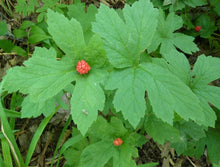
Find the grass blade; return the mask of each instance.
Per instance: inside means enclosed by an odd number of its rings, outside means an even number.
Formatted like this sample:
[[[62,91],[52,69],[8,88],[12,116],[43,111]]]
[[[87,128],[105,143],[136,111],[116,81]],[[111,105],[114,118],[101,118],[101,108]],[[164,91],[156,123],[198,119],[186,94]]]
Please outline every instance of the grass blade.
[[[0,155],[0,166],[5,166],[5,164],[2,158],[1,153]]]
[[[46,126],[52,117],[56,112],[57,110],[55,112],[48,117],[44,118],[42,122],[40,124],[33,137],[29,147],[25,163],[25,167],[26,165],[27,167],[30,162],[31,158],[33,154],[38,141],[44,130]]]
[[[22,156],[18,147],[15,139],[9,124],[5,113],[1,102],[0,103],[0,111],[1,125],[1,129],[3,134],[7,140],[8,144],[9,144],[16,163],[18,167],[24,166],[24,162]],[[0,91],[1,93],[1,88]]]
[[[4,161],[8,163],[4,166],[7,167],[13,167],[12,160],[11,156],[10,149],[9,145],[6,139],[4,138],[1,139],[2,150]]]
[[[66,141],[62,147],[59,153],[57,165],[56,163],[56,167],[59,167],[59,161],[61,157],[61,156],[66,150],[67,149],[71,146],[75,144],[81,140],[83,138],[81,134],[79,134],[75,136]]]
[[[70,115],[69,118],[65,124],[64,128],[63,128],[57,143],[54,153],[50,167],[54,166],[53,165],[54,160],[58,150],[61,142],[66,130],[70,123],[72,119]]]

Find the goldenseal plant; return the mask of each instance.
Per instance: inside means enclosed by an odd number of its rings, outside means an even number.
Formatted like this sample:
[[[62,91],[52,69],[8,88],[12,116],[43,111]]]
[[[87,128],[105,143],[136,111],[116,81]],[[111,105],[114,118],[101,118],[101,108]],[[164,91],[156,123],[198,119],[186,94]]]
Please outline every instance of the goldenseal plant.
[[[194,38],[175,31],[182,27],[183,23],[182,19],[174,13],[170,13],[166,16],[163,11],[153,7],[151,0],[140,0],[131,6],[126,5],[120,13],[102,4],[99,9],[92,24],[92,32],[89,31],[90,40],[85,40],[84,36],[88,37],[86,33],[78,20],[74,18],[69,19],[62,14],[51,10],[47,10],[47,19],[48,31],[56,45],[65,54],[58,60],[55,48],[36,47],[32,57],[25,61],[24,66],[11,68],[4,77],[3,88],[10,93],[18,91],[26,95],[22,103],[21,118],[27,118],[36,117],[42,114],[47,117],[55,111],[55,104],[65,92],[69,92],[72,96],[70,100],[72,121],[76,124],[81,136],[78,141],[89,135],[93,136],[100,135],[99,139],[92,140],[90,144],[86,143],[79,155],[82,160],[78,163],[84,166],[89,162],[89,166],[104,166],[113,157],[113,166],[136,166],[132,157],[137,157],[137,148],[142,144],[135,144],[140,137],[135,132],[142,127],[156,141],[161,144],[169,141],[179,154],[189,154],[193,156],[201,156],[206,146],[210,160],[217,164],[220,158],[219,150],[220,144],[214,148],[210,146],[211,140],[220,141],[219,133],[220,125],[215,123],[220,117],[214,112],[220,109],[220,88],[209,83],[220,78],[220,59],[203,55],[199,56],[192,70],[188,61],[183,53],[191,54],[199,50],[194,42]],[[114,110],[114,114],[108,122],[97,113],[104,112],[105,108]],[[204,141],[199,153],[193,150],[200,140]],[[134,131],[129,132],[124,128],[124,124]],[[107,99],[107,91],[114,97]],[[150,56],[159,51],[160,56]],[[117,132],[119,124],[122,130]],[[120,157],[126,157],[123,163]],[[104,150],[111,150],[106,155]],[[211,105],[216,107],[215,111]]]

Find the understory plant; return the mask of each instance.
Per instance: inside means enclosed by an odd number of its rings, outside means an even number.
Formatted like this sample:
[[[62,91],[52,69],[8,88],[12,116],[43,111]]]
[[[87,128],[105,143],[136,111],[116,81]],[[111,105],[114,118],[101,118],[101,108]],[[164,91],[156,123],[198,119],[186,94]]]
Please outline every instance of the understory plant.
[[[36,47],[32,56],[21,66],[17,66],[9,69],[1,84],[1,92],[13,93],[18,92],[22,94],[24,98],[21,105],[20,118],[34,118],[43,114],[45,118],[42,127],[44,127],[62,104],[61,97],[67,93],[71,94],[70,101],[71,108],[70,115],[77,128],[73,128],[71,137],[63,146],[59,153],[60,157],[63,153],[66,160],[65,166],[96,167],[110,166],[117,167],[132,167],[139,166],[134,162],[138,155],[138,148],[147,142],[145,134],[152,136],[153,140],[160,144],[168,142],[176,151],[178,155],[184,154],[200,158],[206,149],[210,161],[215,164],[219,164],[220,158],[220,89],[211,82],[220,78],[220,59],[210,56],[200,55],[192,68],[184,54],[189,55],[199,50],[194,42],[194,37],[178,32],[183,25],[183,19],[174,12],[167,14],[162,10],[154,7],[150,0],[139,0],[131,5],[127,5],[121,10],[115,10],[101,4],[99,9],[88,7],[88,13],[82,15],[87,21],[78,16],[76,6],[72,5],[67,7],[67,15],[48,9],[46,16],[48,44],[44,47]],[[23,162],[12,133],[5,132],[3,136],[8,137],[7,141],[12,143],[14,151],[14,158],[18,166],[28,166],[33,150],[29,152],[29,159]],[[0,109],[1,122],[4,122],[2,128],[10,130],[3,105]],[[142,164],[143,167],[150,164]]]

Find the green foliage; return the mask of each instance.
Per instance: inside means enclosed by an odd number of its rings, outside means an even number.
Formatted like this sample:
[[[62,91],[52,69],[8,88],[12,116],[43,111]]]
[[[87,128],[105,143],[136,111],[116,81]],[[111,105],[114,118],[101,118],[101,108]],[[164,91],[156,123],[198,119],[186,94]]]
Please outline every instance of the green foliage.
[[[85,39],[85,40],[87,43],[93,34],[92,30],[91,32],[91,26],[92,28],[91,22],[95,21],[95,14],[96,14],[98,10],[97,9],[94,5],[90,5],[87,9],[87,11],[85,14],[85,4],[84,4],[79,1],[77,1],[73,4],[68,6],[68,13],[67,13],[69,18],[74,18],[78,21],[79,21],[82,27]]]
[[[200,16],[199,16],[195,23],[197,23],[195,24],[201,26],[201,29],[199,33],[201,37],[206,38],[210,37],[213,32],[217,30],[217,28],[215,24],[215,22],[211,21],[210,17],[208,15],[204,14]]]
[[[205,0],[177,0],[175,1],[171,0],[172,2],[172,4],[175,10],[180,10],[187,6],[191,6],[190,7],[194,8],[198,6],[200,6],[207,5],[207,1]]]
[[[72,57],[72,58],[76,57],[76,58],[80,56],[83,50],[81,49],[86,47],[85,43],[82,28],[80,24],[77,20],[73,18],[70,20],[69,20],[64,16],[54,12],[52,10],[48,10],[48,15],[47,13],[48,20],[47,18],[48,30],[51,35],[52,35],[53,39],[56,43],[66,54],[67,55]]]
[[[28,166],[38,140],[49,120],[59,107],[69,108],[62,103],[61,96],[66,92],[70,93],[71,114],[65,129],[69,124],[71,118],[78,129],[73,128],[72,136],[62,147],[59,153],[57,167],[62,153],[66,160],[65,166],[118,167],[137,166],[134,159],[138,157],[137,147],[141,147],[147,141],[143,135],[146,131],[157,143],[162,144],[169,142],[179,155],[184,154],[199,158],[203,153],[206,145],[209,159],[217,165],[220,158],[219,151],[219,130],[220,88],[213,85],[211,82],[220,78],[220,59],[209,56],[199,55],[195,64],[191,67],[184,53],[191,54],[199,50],[194,42],[195,38],[189,35],[199,36],[203,38],[214,39],[213,35],[217,29],[212,15],[202,14],[198,17],[188,14],[186,17],[184,11],[178,11],[186,5],[185,12],[208,3],[204,0],[163,0],[157,1],[141,0],[130,5],[126,4],[123,9],[117,11],[102,4],[99,9],[92,5],[87,8],[84,4],[77,1],[72,5],[60,4],[58,0],[49,1],[43,0],[40,7],[40,2],[36,0],[32,1],[19,0],[15,11],[22,13],[24,17],[34,12],[39,13],[38,22],[24,21],[19,28],[13,31],[16,38],[27,39],[27,52],[7,40],[0,40],[0,47],[7,52],[14,52],[24,56],[29,54],[29,45],[40,44],[41,47],[36,47],[32,55],[23,65],[9,69],[0,86],[4,86],[0,92],[13,93],[10,108],[1,107],[0,115],[1,120],[8,131],[7,134],[12,142],[19,159],[19,163],[24,164],[10,128],[7,121],[7,117],[15,118],[19,117],[24,118],[36,117],[42,114],[46,117],[40,126],[32,141],[25,164]],[[80,75],[76,69],[77,63],[82,60],[86,61],[92,69],[86,74]],[[7,30],[6,22],[0,22],[0,35],[5,35]],[[202,27],[200,32],[188,32],[197,24]],[[112,142],[118,138],[122,138],[123,143],[116,147]],[[3,159],[8,160],[9,147],[5,148]],[[217,14],[218,5],[217,1],[212,1],[211,4]],[[188,30],[184,31],[183,21],[179,14],[183,17]],[[140,166],[153,166],[157,164],[141,164]],[[21,108],[20,113],[14,110],[17,107]],[[105,118],[99,116],[101,111]],[[16,102],[16,94],[18,94],[18,102]],[[59,146],[57,143],[55,154]],[[6,134],[1,133],[1,138]],[[0,158],[0,164],[4,161]],[[188,35],[182,34],[187,31]]]
[[[147,133],[152,136],[154,140],[158,142],[159,144],[163,144],[167,141],[170,141],[172,143],[182,142],[179,131],[174,127],[164,122],[156,117],[152,114],[150,114],[145,122],[145,128]]]
[[[4,88],[10,91],[10,92],[14,92],[18,90],[25,94],[29,94],[31,100],[37,102],[48,100],[60,92],[60,90],[65,88],[69,83],[73,81],[76,74],[73,70],[74,66],[73,62],[64,59],[60,61],[56,61],[56,53],[54,49],[36,48],[34,53],[30,59],[24,63],[25,67],[14,67],[9,70],[5,80]],[[15,81],[16,79],[16,83],[11,81]]]
[[[213,1],[210,1],[211,6],[215,9],[214,10],[218,15],[219,17],[220,15],[220,1],[216,0],[211,0]]]
[[[13,52],[21,56],[26,57],[27,55],[26,51],[22,48],[13,44],[12,42],[8,40],[3,39],[1,40],[0,41],[0,48],[1,48],[5,51],[9,53],[12,52]]]
[[[102,167],[107,163],[111,166],[113,166],[109,164],[113,164],[114,167],[120,166],[125,167],[129,166],[134,167],[136,165],[132,157],[137,157],[137,149],[134,147],[140,144],[138,140],[145,137],[133,132],[130,133],[125,129],[121,121],[113,116],[109,123],[101,117],[98,117],[97,121],[93,124],[88,133],[91,144],[88,146],[88,141],[84,138],[78,143],[74,143],[64,154],[67,159],[67,164],[74,166],[77,166],[78,162],[80,166]],[[118,137],[122,138],[123,144],[119,146],[114,146],[113,140]],[[79,160],[76,158],[74,162],[71,157],[80,157]],[[146,142],[146,140],[142,140],[142,142]]]
[[[30,31],[31,29],[31,34],[29,38],[28,37],[28,41],[32,44],[39,43],[39,42],[47,40],[51,38],[48,34],[45,33],[43,29],[36,25],[32,25]]]
[[[54,113],[55,107],[55,99],[53,98],[47,100],[42,102],[37,102],[37,103],[32,101],[28,95],[24,100],[22,104],[21,117],[22,118],[26,118],[37,117],[42,113],[47,117],[48,116],[52,114],[53,111]],[[41,112],[39,112],[40,110]]]
[[[194,38],[190,36],[180,33],[172,33],[182,27],[182,18],[174,13],[169,13],[166,19],[162,10],[160,10],[159,21],[158,20],[157,30],[155,34],[152,42],[148,50],[150,52],[155,51],[160,45],[160,53],[163,55],[168,53],[172,51],[176,51],[176,47],[183,51],[184,52],[190,54],[193,52],[199,51],[198,50],[197,46],[193,42]]]
[[[24,18],[25,17],[29,15],[35,11],[35,8],[39,6],[39,4],[38,0],[33,0],[29,1],[25,0],[18,0],[17,3],[17,5],[15,7],[15,11],[19,13],[19,14],[23,14]]]
[[[116,11],[105,6],[102,4],[96,17],[96,21],[93,25],[93,31],[100,34],[104,39],[104,46],[107,53],[107,57],[114,67],[119,68],[129,67],[134,65],[138,63],[139,59],[139,54],[145,50],[151,43],[155,30],[157,23],[157,19],[158,12],[149,1],[143,1],[143,0],[138,3],[134,3],[132,6],[126,5],[123,10],[124,18],[120,18]]]
[[[63,13],[64,12],[60,9],[67,7],[66,6],[65,4],[61,4],[60,5],[59,0],[49,0],[51,1],[45,0],[40,1],[38,0],[33,0],[29,1],[25,0],[18,0],[17,3],[17,5],[15,7],[15,11],[18,13],[23,15],[23,17],[24,17],[28,16],[36,11],[38,13],[39,13],[37,20],[39,22],[43,21],[46,15],[46,11],[49,9],[52,9],[59,12]]]
[[[0,23],[0,36],[7,34],[8,31],[6,22],[2,21]]]
[[[62,8],[64,8],[67,6],[64,4],[59,3],[59,0],[49,0],[51,1],[46,0],[42,0],[43,5],[38,9],[37,8],[36,12],[39,13],[37,20],[39,22],[43,21],[46,16],[46,13],[48,9],[52,9],[60,13],[64,13],[63,12]]]
[[[210,57],[206,57],[202,54],[198,59],[194,67],[192,74],[193,79],[192,80],[192,88],[193,92],[197,95],[199,99],[205,115],[206,121],[212,122],[211,126],[214,127],[214,120],[216,120],[216,116],[213,110],[208,103],[208,102],[220,109],[220,100],[219,102],[220,96],[220,88],[218,87],[207,85],[208,84],[212,81],[216,80],[216,79],[220,78],[220,74],[216,71],[220,70],[219,67],[220,61],[218,58]]]

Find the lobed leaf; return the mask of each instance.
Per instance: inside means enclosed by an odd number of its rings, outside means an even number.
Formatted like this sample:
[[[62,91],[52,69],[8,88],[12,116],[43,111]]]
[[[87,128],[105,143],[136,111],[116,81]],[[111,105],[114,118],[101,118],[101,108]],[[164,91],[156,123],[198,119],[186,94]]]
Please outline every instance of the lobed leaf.
[[[182,22],[182,18],[179,16],[175,15],[175,13],[169,13],[166,19],[162,10],[160,10],[157,29],[151,44],[148,49],[149,52],[155,51],[161,44],[160,51],[160,52],[162,55],[171,53],[175,51],[177,51],[176,48],[176,47],[183,51],[184,52],[190,54],[199,50],[195,43],[193,42],[194,38],[190,36],[184,35],[186,34],[176,33],[172,33],[181,27],[183,23]]]
[[[152,114],[150,114],[145,122],[145,129],[148,134],[153,137],[154,140],[160,144],[164,144],[166,141],[175,142],[173,143],[182,141],[181,140],[179,132],[176,128],[164,122],[160,119],[159,119]]]
[[[79,22],[75,19],[73,18],[70,20],[69,20],[63,15],[58,13],[51,10],[48,10],[47,17],[48,30],[49,32],[52,36],[57,45],[68,55],[73,57],[78,57],[81,53],[83,48],[85,48],[85,44],[82,27],[81,26]]]
[[[94,144],[91,144],[82,151],[80,162],[81,166],[102,167],[108,163],[109,166],[112,162],[109,160],[113,159],[113,165],[110,166],[123,167],[134,167],[137,165],[136,164],[132,157],[137,157],[138,155],[138,151],[136,147],[139,143],[137,143],[138,140],[142,140],[143,136],[136,133],[128,133],[122,122],[117,118],[112,117],[112,118],[109,124],[105,119],[100,116],[97,120],[93,125],[89,131],[90,141]],[[123,140],[123,141],[122,145],[118,146],[114,146],[113,142],[113,140],[119,137]],[[93,138],[97,138],[94,141]]]
[[[41,115],[43,113],[45,117],[47,117],[51,115],[55,110],[55,99],[53,98],[49,99],[45,101],[39,102],[33,102],[28,95],[24,100],[22,104],[21,117],[22,118],[26,118],[37,117]]]
[[[56,53],[54,49],[38,48],[36,48],[32,56],[29,60],[24,63],[25,67],[15,67],[8,70],[7,74],[4,78],[5,81],[3,87],[10,92],[14,92],[19,90],[21,92],[25,94],[29,94],[30,98],[33,102],[38,102],[47,100],[59,93],[63,89],[71,82],[73,81],[76,74],[74,71],[74,66],[73,62],[67,61],[62,61],[64,60],[58,61],[56,59]]]
[[[158,13],[157,9],[155,9],[150,1],[141,0],[133,4],[132,6],[126,5],[125,6],[122,12],[124,17],[122,19],[115,10],[111,9],[104,5],[101,6],[97,15],[96,16],[96,22],[92,24],[92,28],[94,32],[100,34],[104,40],[104,46],[109,60],[115,68],[122,68],[131,66],[137,63],[138,59],[140,53],[149,46],[152,40],[155,30],[157,23],[157,18]]]
[[[93,35],[92,28],[92,21],[95,21],[95,15],[97,12],[98,11],[96,6],[94,5],[89,5],[86,10],[86,13],[85,10],[85,4],[84,4],[79,1],[75,2],[73,3],[75,4],[68,5],[68,11],[67,13],[70,18],[74,18],[78,21],[79,21],[82,26],[83,31],[84,33],[85,41],[89,41],[90,37]]]
[[[191,86],[195,87],[201,85],[206,85],[212,81],[216,80],[216,79],[220,78],[220,72],[219,74],[220,68],[220,59],[218,58],[209,56],[207,57],[204,55],[200,55],[202,56],[199,56],[193,68],[192,77],[193,75],[193,85]]]
[[[80,161],[80,166],[85,167],[89,167],[87,166],[94,167],[102,167],[109,161],[112,156],[114,149],[113,144],[111,140],[103,140],[101,141],[90,145],[83,150]]]
[[[116,70],[110,74],[110,76],[105,88],[109,90],[117,89],[113,102],[116,111],[122,111],[124,118],[128,120],[134,128],[137,126],[141,118],[144,117],[145,111],[146,109],[144,96],[147,89],[147,93],[154,112],[157,117],[168,123],[172,125],[174,116],[174,112],[178,113],[183,119],[187,120],[191,119],[200,124],[200,120],[205,120],[204,116],[205,117],[199,104],[199,100],[186,85],[175,76],[166,69],[152,63],[141,64],[135,68],[127,68],[123,70]],[[200,118],[197,116],[200,115]]]
[[[71,103],[71,111],[72,117],[74,121],[77,125],[77,127],[84,136],[88,129],[97,118],[98,114],[98,110],[102,110],[104,107],[105,100],[105,96],[103,90],[100,85],[101,82],[105,76],[105,72],[101,70],[99,71],[93,71],[95,72],[90,71],[90,74],[87,76],[78,77],[74,90],[72,94]]]

